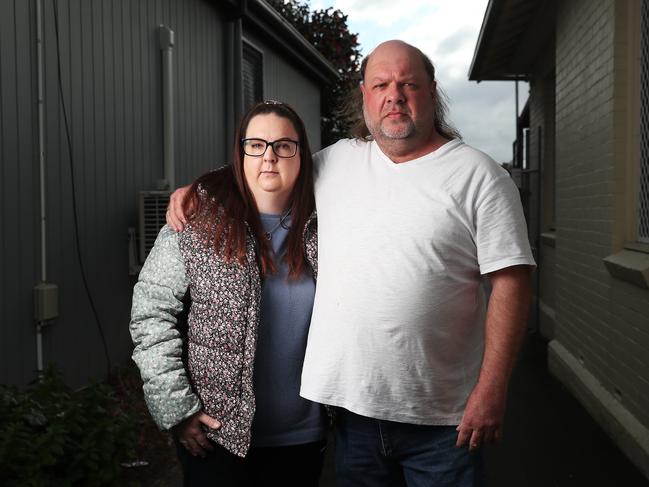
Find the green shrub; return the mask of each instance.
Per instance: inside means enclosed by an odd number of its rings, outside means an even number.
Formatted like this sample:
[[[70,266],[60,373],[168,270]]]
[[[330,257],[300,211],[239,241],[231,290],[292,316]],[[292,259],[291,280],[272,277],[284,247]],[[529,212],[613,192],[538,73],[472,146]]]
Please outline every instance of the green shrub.
[[[64,384],[59,374],[51,369],[45,375],[42,381],[33,384],[24,391],[11,386],[0,385],[0,484],[26,486],[109,485],[115,482],[120,472],[120,462],[132,456],[136,439],[135,421],[132,414],[121,410],[112,388],[105,384],[95,384],[78,391],[72,391]]]

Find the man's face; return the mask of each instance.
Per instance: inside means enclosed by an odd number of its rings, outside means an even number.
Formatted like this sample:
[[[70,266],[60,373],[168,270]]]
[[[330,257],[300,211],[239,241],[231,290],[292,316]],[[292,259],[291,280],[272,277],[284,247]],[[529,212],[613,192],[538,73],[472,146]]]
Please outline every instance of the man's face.
[[[363,109],[365,122],[372,136],[379,142],[400,139],[412,139],[414,145],[430,137],[434,129],[435,82],[429,79],[421,59],[417,52],[409,46],[398,42],[388,42],[379,46],[370,56],[365,72],[364,82],[361,86],[363,97]]]

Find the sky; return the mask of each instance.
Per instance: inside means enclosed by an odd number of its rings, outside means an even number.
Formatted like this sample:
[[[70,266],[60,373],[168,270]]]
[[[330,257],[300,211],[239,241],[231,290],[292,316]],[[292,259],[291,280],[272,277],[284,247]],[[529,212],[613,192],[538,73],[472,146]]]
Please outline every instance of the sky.
[[[348,15],[348,25],[351,32],[357,33],[363,55],[367,54],[380,42],[391,39],[401,39],[419,48],[430,57],[435,65],[438,82],[449,98],[450,118],[462,134],[465,142],[485,152],[499,162],[509,162],[512,157],[512,143],[515,137],[515,83],[507,81],[483,82],[468,81],[468,73],[488,0],[311,0],[309,3],[311,10],[333,7]],[[520,110],[527,98],[528,84],[519,83]]]

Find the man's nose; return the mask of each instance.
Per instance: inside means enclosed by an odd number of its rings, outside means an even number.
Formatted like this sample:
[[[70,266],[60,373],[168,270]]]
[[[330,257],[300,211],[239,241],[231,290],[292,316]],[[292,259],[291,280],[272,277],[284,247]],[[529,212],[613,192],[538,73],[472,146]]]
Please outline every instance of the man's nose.
[[[389,83],[387,91],[387,99],[393,103],[401,103],[405,101],[405,96],[403,88],[400,84],[396,83]]]

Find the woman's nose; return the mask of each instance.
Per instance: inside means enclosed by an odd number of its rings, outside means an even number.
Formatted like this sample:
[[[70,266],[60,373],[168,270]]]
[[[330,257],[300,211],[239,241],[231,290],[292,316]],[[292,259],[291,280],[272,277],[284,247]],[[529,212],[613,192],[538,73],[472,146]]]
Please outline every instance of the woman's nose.
[[[272,162],[276,162],[277,161],[277,157],[271,145],[269,144],[268,144],[264,153],[263,158],[264,161]]]

